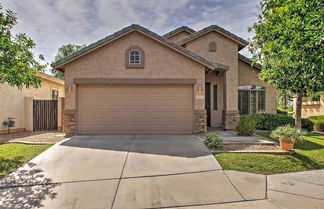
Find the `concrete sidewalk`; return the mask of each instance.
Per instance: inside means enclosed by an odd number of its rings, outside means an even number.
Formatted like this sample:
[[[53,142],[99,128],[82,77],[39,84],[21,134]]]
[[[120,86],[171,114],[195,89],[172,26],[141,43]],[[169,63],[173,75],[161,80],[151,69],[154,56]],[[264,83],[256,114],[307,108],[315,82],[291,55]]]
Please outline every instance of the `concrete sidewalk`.
[[[215,130],[215,133],[223,139],[223,143],[226,144],[266,144],[271,145],[276,143],[272,141],[258,136],[240,136],[236,135],[236,133],[231,131],[217,130]]]

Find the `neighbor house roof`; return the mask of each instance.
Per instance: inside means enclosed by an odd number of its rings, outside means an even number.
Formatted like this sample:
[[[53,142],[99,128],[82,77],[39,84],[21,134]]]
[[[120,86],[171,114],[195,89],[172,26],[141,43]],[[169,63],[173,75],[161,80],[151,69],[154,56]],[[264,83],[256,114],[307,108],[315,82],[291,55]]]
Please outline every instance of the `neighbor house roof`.
[[[260,70],[262,69],[262,65],[257,63],[258,64],[253,63],[253,61],[249,58],[239,53],[238,54],[238,58],[243,61]]]
[[[64,65],[84,55],[89,53],[94,50],[111,42],[135,30],[151,38],[180,53],[202,64],[210,69],[226,70],[230,67],[224,65],[212,62],[182,47],[177,44],[172,42],[157,34],[137,24],[133,24],[123,29],[96,42],[91,44],[72,54],[52,64],[51,66],[56,69],[63,69]]]
[[[233,40],[239,44],[239,49],[241,49],[248,45],[248,42],[242,38],[237,36],[234,34],[216,25],[212,25],[210,26],[205,28],[199,31],[193,33],[177,41],[177,44],[182,45],[199,37],[211,31],[216,31],[221,34]]]
[[[42,72],[38,72],[34,75],[41,78],[47,80],[54,82],[58,84],[64,85],[64,80],[61,79],[47,74]]]
[[[190,33],[190,34],[195,32],[196,31],[186,26],[182,26],[180,27],[179,27],[163,35],[164,38],[168,38],[179,33],[183,31],[185,31],[189,33]]]

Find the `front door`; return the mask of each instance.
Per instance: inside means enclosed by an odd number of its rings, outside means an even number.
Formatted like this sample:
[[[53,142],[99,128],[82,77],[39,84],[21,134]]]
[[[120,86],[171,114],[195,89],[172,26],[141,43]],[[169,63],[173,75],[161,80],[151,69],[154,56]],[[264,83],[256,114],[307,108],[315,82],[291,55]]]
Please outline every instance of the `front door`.
[[[211,106],[210,91],[210,83],[205,83],[205,106],[207,117],[207,127],[210,127],[211,125],[211,113],[210,109],[211,111]]]

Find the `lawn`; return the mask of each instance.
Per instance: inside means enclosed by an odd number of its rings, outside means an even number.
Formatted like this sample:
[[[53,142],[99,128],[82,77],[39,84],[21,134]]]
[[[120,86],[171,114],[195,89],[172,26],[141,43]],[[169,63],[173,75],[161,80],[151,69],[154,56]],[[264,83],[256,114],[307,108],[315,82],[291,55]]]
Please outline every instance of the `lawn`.
[[[243,153],[245,154],[227,153],[215,154],[216,158],[225,170],[234,170],[250,172],[255,173],[266,174],[270,174],[302,171],[316,169],[324,169],[324,135],[311,133],[306,136],[304,141],[301,143],[296,143],[294,148],[297,154],[291,155],[281,155],[261,154],[257,154]],[[257,134],[271,139],[270,132],[258,132]]]
[[[53,145],[35,145],[15,144],[3,144],[5,145],[0,145],[0,179],[4,177],[8,174],[27,162],[48,148]]]

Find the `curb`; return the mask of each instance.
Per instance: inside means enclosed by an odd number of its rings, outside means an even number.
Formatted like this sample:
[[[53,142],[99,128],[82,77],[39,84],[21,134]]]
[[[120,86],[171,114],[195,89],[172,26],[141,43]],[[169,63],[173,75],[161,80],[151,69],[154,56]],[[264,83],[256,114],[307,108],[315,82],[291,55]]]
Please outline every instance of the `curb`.
[[[295,153],[295,151],[293,150],[289,151],[277,150],[279,151],[267,150],[244,150],[228,151],[220,150],[218,151],[212,151],[211,150],[212,154],[227,153],[236,153],[234,154],[246,153],[263,154],[267,154],[284,155],[291,155]]]
[[[37,142],[21,141],[9,141],[3,144],[19,144],[34,145],[42,145],[55,144],[60,142],[62,141],[56,142]]]

